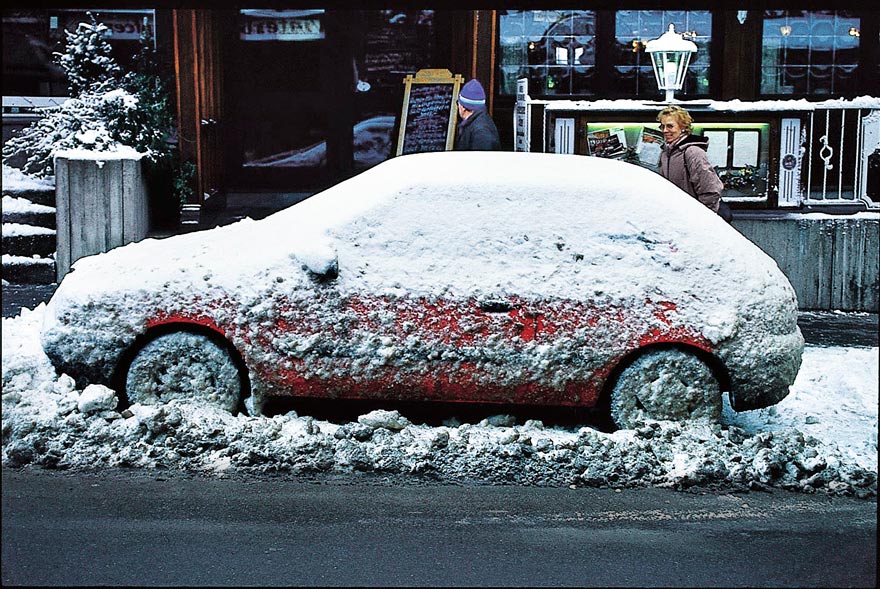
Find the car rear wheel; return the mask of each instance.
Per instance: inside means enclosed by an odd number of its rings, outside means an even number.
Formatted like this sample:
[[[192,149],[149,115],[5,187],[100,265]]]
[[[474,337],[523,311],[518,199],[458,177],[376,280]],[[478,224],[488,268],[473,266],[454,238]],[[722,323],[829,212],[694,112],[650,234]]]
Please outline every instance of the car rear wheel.
[[[156,337],[145,345],[137,352],[128,369],[125,381],[125,393],[129,403],[153,404],[167,402],[174,399],[201,399],[232,412],[238,410],[243,394],[242,379],[235,361],[229,351],[205,335],[186,332],[175,332]]]
[[[720,420],[722,408],[721,388],[710,367],[695,355],[681,350],[669,349],[650,351],[639,357],[622,371],[616,381],[611,396],[611,418],[617,427],[630,428],[646,419],[683,421],[703,419],[715,422]]]

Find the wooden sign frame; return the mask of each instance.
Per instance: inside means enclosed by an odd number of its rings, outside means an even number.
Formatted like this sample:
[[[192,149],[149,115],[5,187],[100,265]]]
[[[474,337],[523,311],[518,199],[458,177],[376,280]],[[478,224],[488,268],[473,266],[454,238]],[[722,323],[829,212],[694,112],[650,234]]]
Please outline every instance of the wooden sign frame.
[[[405,86],[396,151],[396,155],[402,155],[405,146],[407,134],[407,125],[410,109],[412,91],[413,85],[430,85],[437,86],[452,85],[452,92],[447,123],[445,150],[452,149],[455,137],[455,130],[458,116],[457,101],[463,78],[459,73],[454,75],[447,69],[421,69],[414,75],[407,75],[403,82]]]

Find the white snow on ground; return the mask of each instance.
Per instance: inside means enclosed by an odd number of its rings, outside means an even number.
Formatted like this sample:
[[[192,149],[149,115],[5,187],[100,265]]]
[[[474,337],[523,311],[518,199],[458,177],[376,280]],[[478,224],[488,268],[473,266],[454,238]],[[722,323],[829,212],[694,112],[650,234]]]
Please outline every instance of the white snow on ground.
[[[9,193],[15,193],[30,190],[39,190],[54,189],[55,184],[53,177],[43,179],[39,179],[25,174],[16,168],[3,164],[2,167],[2,189],[4,194]],[[4,198],[3,206],[6,207],[6,202]]]
[[[6,212],[27,213],[54,213],[56,208],[36,203],[24,198],[8,196],[4,194],[2,197],[2,211]],[[5,176],[4,181],[5,184]]]
[[[201,470],[218,473],[228,471],[315,473],[342,473],[353,470],[430,476],[443,481],[588,486],[665,486],[682,489],[696,485],[747,488],[781,487],[794,490],[875,497],[877,486],[878,348],[806,347],[802,367],[790,395],[773,408],[735,414],[726,406],[721,426],[652,422],[636,429],[607,434],[590,428],[548,427],[536,420],[517,426],[509,416],[497,415],[476,424],[430,426],[414,424],[396,411],[376,410],[342,426],[293,413],[271,417],[235,416],[209,406],[175,401],[163,406],[135,405],[119,414],[113,392],[98,384],[78,390],[70,377],[56,374],[38,341],[45,305],[2,321],[2,466],[36,465],[49,468],[78,468],[116,466]]]
[[[6,236],[18,236],[41,235],[55,235],[56,231],[53,229],[39,226],[35,226],[17,223],[2,223],[2,234]]]

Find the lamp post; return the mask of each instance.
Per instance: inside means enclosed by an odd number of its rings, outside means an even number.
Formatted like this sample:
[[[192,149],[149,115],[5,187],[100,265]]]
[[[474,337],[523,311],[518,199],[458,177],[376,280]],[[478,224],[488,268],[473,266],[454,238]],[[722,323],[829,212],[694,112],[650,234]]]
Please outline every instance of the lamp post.
[[[654,74],[660,90],[666,90],[666,102],[673,102],[674,91],[681,90],[691,55],[697,51],[695,43],[683,39],[681,35],[675,32],[674,25],[670,24],[667,32],[657,38],[647,42],[646,51],[651,56]]]

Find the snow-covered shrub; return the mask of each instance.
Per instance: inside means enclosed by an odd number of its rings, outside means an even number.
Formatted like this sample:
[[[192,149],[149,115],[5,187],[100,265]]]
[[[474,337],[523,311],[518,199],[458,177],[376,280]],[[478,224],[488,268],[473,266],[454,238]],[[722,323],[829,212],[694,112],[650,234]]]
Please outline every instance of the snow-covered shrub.
[[[117,80],[121,74],[121,70],[112,55],[112,48],[107,39],[110,33],[105,25],[97,22],[91,13],[87,13],[91,23],[80,23],[75,32],[65,31],[67,39],[66,51],[62,53],[55,53],[56,61],[64,70],[68,79],[69,96],[78,96],[87,92],[94,92],[96,86],[106,83],[111,84]]]
[[[131,132],[132,124],[138,105],[138,98],[120,88],[103,92],[85,92],[75,98],[70,98],[59,107],[46,111],[43,116],[6,143],[3,148],[4,163],[16,153],[24,152],[29,156],[22,171],[36,177],[42,177],[54,174],[53,159],[56,152],[74,149],[85,149],[98,152],[113,151],[121,145],[130,145],[135,138]],[[138,133],[148,135],[156,134],[156,129],[141,128]]]
[[[169,183],[169,190],[178,185],[186,188],[192,175],[190,167],[181,165],[175,143],[169,139],[175,128],[173,96],[170,82],[172,74],[157,58],[149,28],[141,38],[141,48],[133,62],[133,71],[123,72],[112,56],[107,36],[110,30],[88,13],[91,23],[80,23],[75,32],[67,32],[65,53],[56,53],[56,61],[66,72],[71,97],[59,107],[44,109],[39,119],[3,145],[3,162],[7,163],[16,155],[23,154],[28,158],[21,171],[37,177],[54,175],[53,158],[60,150],[83,149],[98,152],[115,150],[120,146],[130,147],[146,155],[147,177],[165,174],[176,179]]]

